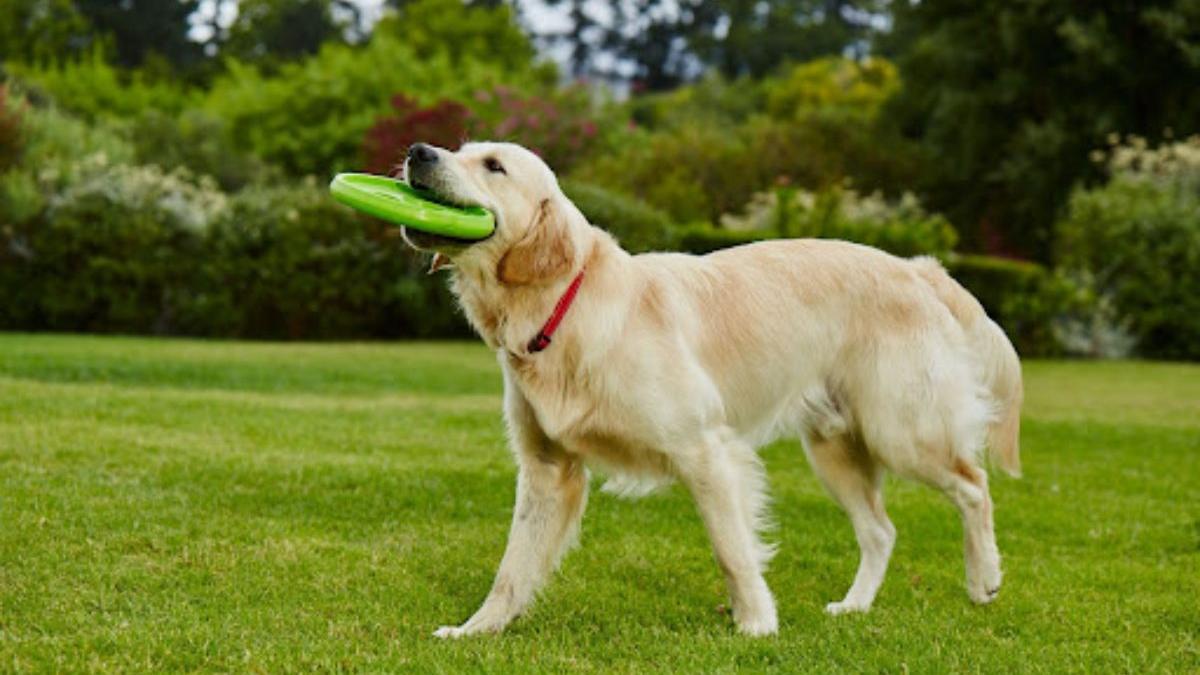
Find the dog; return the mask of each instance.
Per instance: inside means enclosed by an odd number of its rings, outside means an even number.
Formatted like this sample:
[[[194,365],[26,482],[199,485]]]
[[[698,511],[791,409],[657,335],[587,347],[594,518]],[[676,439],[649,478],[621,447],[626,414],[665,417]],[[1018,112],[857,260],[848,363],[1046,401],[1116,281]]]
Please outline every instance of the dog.
[[[473,329],[497,355],[504,379],[504,411],[510,445],[518,466],[517,493],[509,540],[490,592],[478,610],[461,625],[440,627],[434,634],[444,639],[500,631],[525,610],[577,537],[588,494],[589,466],[611,476],[605,488],[633,495],[679,480],[693,496],[728,587],[734,622],[743,634],[758,636],[778,632],[776,605],[762,574],[774,550],[760,539],[769,504],[757,448],[780,437],[799,438],[815,472],[849,517],[862,552],[857,572],[845,598],[825,606],[829,614],[868,611],[884,578],[897,533],[884,508],[880,484],[885,470],[930,485],[945,494],[961,513],[965,534],[966,587],[972,601],[985,604],[996,597],[1002,577],[982,449],[989,448],[998,466],[1016,477],[1020,472],[1018,443],[1022,380],[1017,351],[977,301],[932,258],[902,259],[870,247],[834,240],[778,240],[748,244],[700,256],[675,253],[627,254],[610,234],[590,224],[559,188],[555,175],[534,153],[510,143],[469,143],[454,152],[420,143],[410,147],[403,171],[410,185],[445,205],[480,206],[494,214],[497,227],[491,237],[472,243],[406,229],[402,235],[413,248],[434,253],[431,271],[450,266],[452,289]]]

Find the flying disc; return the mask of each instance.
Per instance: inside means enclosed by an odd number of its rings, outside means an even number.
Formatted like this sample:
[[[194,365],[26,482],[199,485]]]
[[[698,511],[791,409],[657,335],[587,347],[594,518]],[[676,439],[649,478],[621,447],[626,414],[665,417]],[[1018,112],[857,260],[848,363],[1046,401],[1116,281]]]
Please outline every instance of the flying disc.
[[[461,208],[438,203],[429,199],[419,191],[402,182],[384,176],[358,173],[342,173],[335,176],[330,185],[331,194],[337,200],[355,209],[384,220],[434,234],[463,239],[484,239],[494,232],[495,223],[493,214],[480,207]]]

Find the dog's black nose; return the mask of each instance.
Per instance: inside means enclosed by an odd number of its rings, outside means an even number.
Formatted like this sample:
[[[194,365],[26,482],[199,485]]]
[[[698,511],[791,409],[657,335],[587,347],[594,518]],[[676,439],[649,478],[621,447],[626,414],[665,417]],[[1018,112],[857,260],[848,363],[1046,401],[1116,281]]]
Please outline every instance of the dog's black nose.
[[[415,143],[408,148],[408,157],[412,162],[428,164],[437,161],[438,157],[437,151],[430,145],[423,143]]]

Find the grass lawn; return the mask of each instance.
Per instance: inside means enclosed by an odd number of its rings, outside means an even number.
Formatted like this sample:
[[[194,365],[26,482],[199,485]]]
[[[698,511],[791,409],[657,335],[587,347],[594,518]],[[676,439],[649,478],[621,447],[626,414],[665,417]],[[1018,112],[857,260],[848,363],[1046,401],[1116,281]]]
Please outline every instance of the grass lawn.
[[[993,477],[997,530],[1007,576],[998,601],[989,607],[972,607],[964,591],[960,525],[953,506],[927,488],[890,479],[886,495],[900,536],[889,574],[871,614],[830,618],[821,609],[846,591],[858,561],[850,524],[815,481],[796,443],[765,448],[782,545],[768,575],[780,612],[781,634],[767,639],[741,638],[719,608],[725,601],[722,580],[693,507],[680,487],[636,503],[593,492],[581,542],[533,609],[502,636],[443,642],[430,636],[435,627],[464,620],[484,597],[504,546],[514,491],[514,469],[503,439],[498,368],[485,348],[472,344],[267,344],[0,334],[0,670],[134,670],[613,671],[1191,671],[1200,671],[1200,367],[1165,363],[1028,363],[1022,480]]]

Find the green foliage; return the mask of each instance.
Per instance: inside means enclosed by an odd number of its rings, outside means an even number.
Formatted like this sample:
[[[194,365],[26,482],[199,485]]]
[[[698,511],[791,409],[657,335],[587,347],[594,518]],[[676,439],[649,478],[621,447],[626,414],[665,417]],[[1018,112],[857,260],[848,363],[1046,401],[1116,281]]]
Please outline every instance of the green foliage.
[[[762,240],[771,237],[771,233],[754,230],[734,230],[718,228],[706,223],[694,223],[677,228],[675,234],[678,249],[691,253],[702,255],[718,250]]]
[[[165,170],[158,165],[197,164],[219,160],[220,145],[205,151],[203,118],[195,130],[197,145],[189,148],[168,130],[165,139],[139,127],[144,145],[132,146],[120,134],[101,125],[88,125],[51,108],[29,108],[23,123],[26,149],[19,164],[0,175],[0,328],[292,338],[453,335],[465,330],[443,285],[426,281],[419,261],[379,221],[368,221],[330,200],[322,182],[307,181],[284,187],[265,187],[257,180],[229,198],[209,178],[196,178],[184,168]],[[162,162],[134,164],[138,156],[161,143]]]
[[[634,195],[669,213],[676,222],[718,221],[721,215],[741,210],[754,194],[781,180],[817,190],[852,179],[857,185],[895,195],[901,192],[914,166],[913,150],[876,116],[881,105],[898,87],[894,66],[877,58],[860,63],[834,57],[787,69],[778,76],[755,82],[749,80],[727,81],[713,77],[669,93],[638,100],[632,104],[632,116],[647,127],[611,140],[611,150],[585,161],[576,173],[580,178]]]
[[[211,176],[224,191],[236,191],[252,183],[268,183],[281,177],[279,171],[256,156],[235,145],[224,120],[198,109],[190,109],[173,116],[150,108],[131,120],[123,120],[119,127],[135,148],[136,162],[144,164],[155,164],[167,170],[183,167],[195,174]]]
[[[565,193],[592,224],[602,228],[614,235],[625,249],[634,252],[666,249],[671,247],[674,239],[670,221],[666,214],[634,198],[595,185],[573,180],[564,180],[561,185]]]
[[[589,90],[581,86],[565,87],[543,94],[522,95],[508,87],[497,86],[489,90],[476,92],[470,101],[471,116],[469,127],[472,138],[515,142],[535,152],[557,172],[563,174],[569,171],[583,158],[603,147],[605,140],[601,127],[614,128],[616,120],[610,111],[602,110]],[[605,113],[609,119],[600,119]]]
[[[1067,0],[1015,3],[1003,0],[894,3],[897,34],[909,43],[895,44],[904,84],[889,111],[900,128],[921,144],[925,161],[916,177],[925,201],[958,224],[971,248],[1015,251],[1049,262],[1054,241],[1053,225],[1076,182],[1099,177],[1086,156],[1114,131],[1160,136],[1167,128],[1186,135],[1200,130],[1200,35],[1194,29],[1200,16],[1195,0],[1101,0],[1083,3]]]
[[[180,303],[187,296],[192,275],[201,256],[204,229],[224,207],[224,196],[209,185],[192,183],[187,175],[163,172],[157,168],[110,164],[103,155],[92,155],[78,163],[75,180],[51,198],[45,210],[12,230],[9,250],[17,243],[22,254],[11,263],[12,269],[0,278],[6,287],[0,293],[0,326],[102,332],[164,332]]]
[[[285,64],[275,76],[267,77],[254,67],[232,61],[228,63],[228,72],[216,81],[203,107],[226,122],[235,143],[294,174],[327,174],[359,167],[362,138],[378,117],[387,113],[394,92],[417,92],[425,104],[444,98],[462,100],[502,78],[519,86],[532,86],[540,81],[540,74],[529,63],[524,71],[504,72],[492,63],[453,58],[444,52],[421,58],[403,41],[380,33],[362,49],[328,44],[313,59]]]
[[[126,68],[141,67],[158,60],[164,69],[194,67],[203,56],[201,45],[190,39],[190,18],[202,4],[202,0],[119,0],[73,0],[73,4],[89,23],[90,33],[105,41],[115,62]]]
[[[668,91],[637,96],[628,101],[628,107],[634,122],[648,129],[668,129],[698,118],[732,126],[740,124],[766,107],[763,82],[745,76],[732,80],[713,73],[691,84]]]
[[[282,63],[315,54],[323,43],[338,40],[343,28],[335,18],[333,4],[327,0],[238,0],[237,17],[221,38],[219,49],[222,56],[273,69]]]
[[[727,77],[761,77],[777,69],[781,63],[862,50],[864,40],[873,30],[872,24],[885,5],[877,0],[776,0],[772,3],[743,0],[690,0],[684,4],[668,0],[652,0],[633,3],[609,3],[608,17],[598,18],[585,0],[551,0],[551,4],[568,6],[572,26],[545,36],[552,43],[569,47],[574,73],[613,76],[617,70],[627,78],[631,69],[635,86],[640,90],[659,91],[673,88],[713,69]],[[603,51],[609,57],[604,64],[596,56]]]
[[[1059,225],[1058,253],[1062,268],[1084,284],[1102,310],[1105,300],[1115,309],[1115,326],[1128,330],[1136,341],[1138,354],[1154,358],[1200,359],[1200,136],[1154,149],[1139,137],[1114,148],[1107,165],[1112,177],[1104,186],[1078,190],[1072,195],[1067,216]]]
[[[395,235],[394,227],[359,216],[328,198],[323,185],[311,180],[289,187],[246,189],[231,199],[228,210],[215,222],[208,235],[201,292],[197,293],[187,321],[177,326],[180,333],[259,338],[408,337],[459,335],[466,330],[443,283],[425,278],[421,263]]]
[[[154,79],[139,71],[122,71],[107,61],[98,49],[78,59],[38,66],[18,64],[6,64],[12,75],[29,89],[48,96],[61,108],[91,121],[132,117],[148,111],[156,111],[163,114],[176,114],[196,101],[197,93],[169,79]]]
[[[416,59],[448,58],[453,65],[488,64],[496,71],[508,74],[522,73],[529,70],[537,54],[529,38],[523,33],[507,3],[497,2],[464,3],[460,0],[408,0],[399,4],[398,11],[384,17],[376,26],[373,39],[384,37],[390,41],[403,43]],[[407,90],[399,86],[395,91]]]
[[[0,225],[17,225],[43,211],[54,196],[86,176],[86,165],[82,160],[92,161],[95,157],[110,165],[133,161],[134,149],[116,132],[105,124],[88,124],[53,107],[33,107],[17,101],[24,111],[22,118],[22,152],[19,163],[0,174]]]
[[[901,88],[896,67],[886,59],[874,58],[858,61],[843,58],[827,57],[794,66],[774,78],[764,81],[763,87],[766,93],[766,107],[769,113],[777,118],[803,121],[804,117],[816,113],[829,114],[866,124],[874,120],[885,102]]]
[[[79,11],[73,0],[6,0],[0,3],[0,62],[48,63],[80,55],[102,43],[93,33],[89,22]]]
[[[19,104],[11,101],[7,86],[0,84],[0,174],[19,161],[24,147],[24,140],[22,127],[21,112]]]
[[[675,222],[715,221],[721,214],[740,208],[755,191],[770,180],[772,167],[767,166],[753,142],[759,139],[741,129],[733,132],[723,127],[697,120],[666,131],[633,133],[610,152],[599,154],[578,168],[574,175],[580,179],[635,196],[667,212]]]
[[[782,186],[771,192],[759,193],[741,216],[726,215],[721,223],[728,230],[765,232],[774,236],[842,239],[872,246],[903,256],[923,254],[944,255],[952,249],[957,241],[957,235],[951,225],[940,215],[927,213],[913,195],[907,194],[897,201],[890,202],[878,194],[862,195],[851,189],[835,186],[817,193]]]

